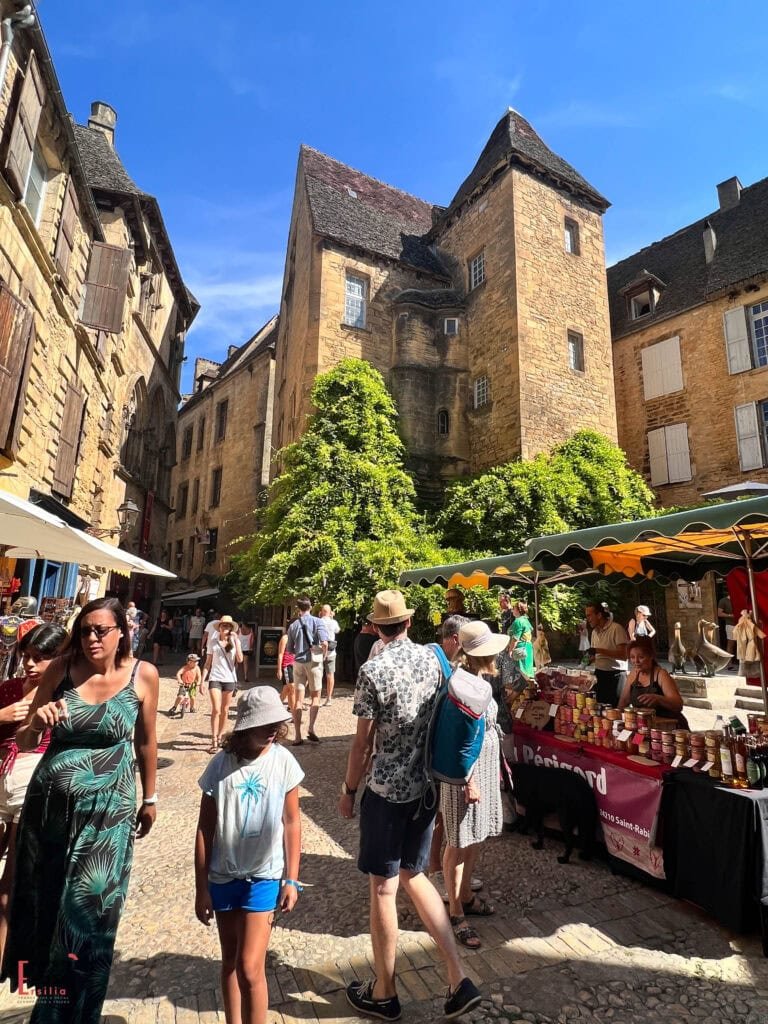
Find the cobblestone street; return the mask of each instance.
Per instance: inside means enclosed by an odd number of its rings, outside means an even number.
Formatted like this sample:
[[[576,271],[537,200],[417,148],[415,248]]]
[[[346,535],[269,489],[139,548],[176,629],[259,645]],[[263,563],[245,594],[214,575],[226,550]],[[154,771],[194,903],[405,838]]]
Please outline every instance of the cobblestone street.
[[[464,954],[468,973],[482,986],[486,999],[466,1020],[543,1024],[574,1022],[697,1024],[763,1024],[768,1018],[768,960],[763,960],[758,937],[736,938],[693,909],[637,882],[613,875],[604,863],[558,865],[558,843],[549,840],[540,854],[530,848],[530,838],[507,834],[488,844],[478,870],[498,911],[494,917],[476,922],[484,948]],[[150,837],[137,844],[128,901],[119,932],[105,1019],[114,1024],[213,1024],[224,1020],[217,986],[218,944],[214,928],[206,929],[194,919],[192,853],[199,793],[196,782],[207,762],[207,697],[197,714],[171,721],[164,712],[172,703],[176,684],[164,678],[159,723],[159,821]],[[302,880],[312,884],[301,897],[296,911],[276,926],[269,956],[270,1024],[355,1021],[344,1000],[344,984],[371,974],[365,881],[355,868],[357,822],[343,822],[336,814],[336,801],[353,724],[350,690],[342,690],[330,708],[322,708],[318,723],[321,745],[305,744],[297,753],[307,775],[302,790],[303,830]],[[437,952],[402,898],[399,979],[404,1020],[420,1024],[440,1020],[445,986]],[[25,1004],[6,998],[0,1021],[26,1020]]]

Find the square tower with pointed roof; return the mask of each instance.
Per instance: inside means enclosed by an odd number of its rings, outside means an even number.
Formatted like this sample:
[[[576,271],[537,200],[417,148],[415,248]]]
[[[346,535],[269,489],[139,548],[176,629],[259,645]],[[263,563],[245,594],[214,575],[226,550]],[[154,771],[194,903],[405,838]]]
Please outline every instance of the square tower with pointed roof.
[[[382,371],[397,401],[410,464],[424,492],[440,488],[444,481],[519,457],[530,458],[588,426],[616,439],[616,428],[602,218],[609,203],[572,166],[549,149],[527,121],[510,108],[498,122],[476,164],[447,207],[436,206],[375,179],[307,146],[301,146],[284,278],[278,342],[274,437],[277,448],[303,433],[314,376],[350,356],[366,359]]]

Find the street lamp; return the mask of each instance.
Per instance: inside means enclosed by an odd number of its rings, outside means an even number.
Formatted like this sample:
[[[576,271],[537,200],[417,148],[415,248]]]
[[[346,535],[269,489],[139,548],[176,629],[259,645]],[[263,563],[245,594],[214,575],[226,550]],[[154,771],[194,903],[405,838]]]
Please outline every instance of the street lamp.
[[[128,499],[117,508],[118,526],[111,528],[102,528],[90,527],[86,532],[93,536],[98,537],[111,536],[116,534],[122,537],[131,531],[137,520],[140,513],[140,509],[133,500]]]

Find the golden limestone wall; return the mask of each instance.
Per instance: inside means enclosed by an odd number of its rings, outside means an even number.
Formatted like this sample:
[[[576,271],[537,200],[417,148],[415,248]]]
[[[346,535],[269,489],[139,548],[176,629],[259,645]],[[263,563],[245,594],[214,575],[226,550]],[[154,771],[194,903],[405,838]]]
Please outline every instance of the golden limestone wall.
[[[724,313],[768,300],[768,285],[764,284],[750,293],[735,290],[733,297],[723,297],[618,339],[614,344],[614,368],[616,397],[619,416],[619,443],[626,452],[631,465],[651,482],[648,432],[673,425],[687,424],[691,479],[654,486],[662,506],[699,504],[702,493],[739,481],[752,480],[768,483],[768,471],[763,464],[741,472],[734,407],[756,403],[757,425],[761,425],[759,404],[768,400],[768,367],[760,367],[733,374],[728,372],[724,326]],[[646,400],[643,376],[643,350],[674,337],[678,337],[683,386]],[[668,366],[662,371],[665,382],[673,379]]]
[[[521,455],[528,459],[562,441],[581,428],[592,428],[616,440],[616,417],[602,219],[600,214],[531,175],[515,170],[509,175],[513,184],[518,343],[520,370]],[[584,371],[569,368],[568,331],[577,333],[583,338]],[[564,226],[566,217],[578,226],[578,254],[565,251]]]

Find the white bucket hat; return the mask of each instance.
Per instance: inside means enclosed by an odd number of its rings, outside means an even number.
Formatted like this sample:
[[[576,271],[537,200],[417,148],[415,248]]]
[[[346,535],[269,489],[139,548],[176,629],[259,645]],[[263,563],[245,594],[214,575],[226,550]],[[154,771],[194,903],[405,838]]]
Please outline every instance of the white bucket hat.
[[[291,721],[292,716],[283,705],[277,690],[270,686],[257,686],[246,691],[238,702],[236,721],[232,731],[239,731]]]
[[[481,621],[471,621],[461,627],[459,631],[459,644],[466,655],[479,657],[497,655],[510,644],[510,638],[504,634],[493,634],[488,625]]]
[[[651,617],[651,611],[647,605],[640,605],[636,607],[636,611],[642,614],[646,617]]]

